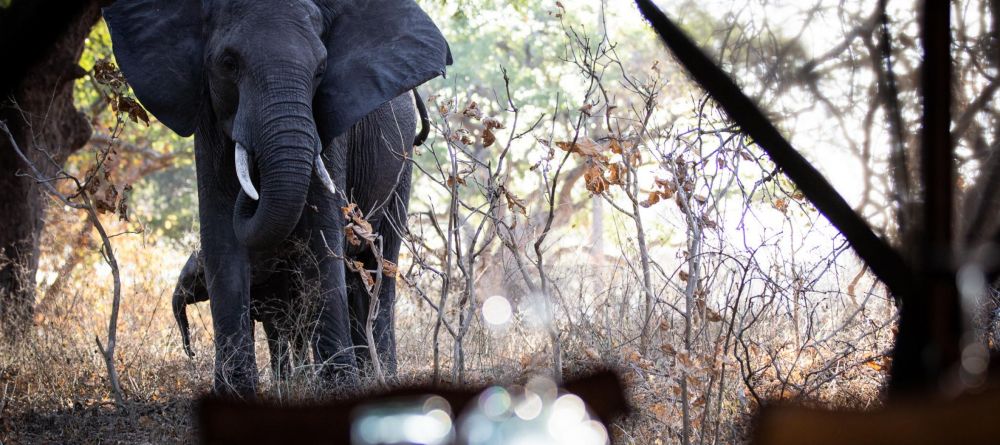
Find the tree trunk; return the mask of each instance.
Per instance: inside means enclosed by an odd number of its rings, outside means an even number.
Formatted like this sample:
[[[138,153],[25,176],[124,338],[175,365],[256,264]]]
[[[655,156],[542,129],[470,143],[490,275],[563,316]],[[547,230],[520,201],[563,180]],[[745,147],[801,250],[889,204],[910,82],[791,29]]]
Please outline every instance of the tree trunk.
[[[5,62],[5,74],[0,80],[0,119],[6,122],[16,142],[45,176],[53,176],[69,155],[84,145],[90,137],[91,129],[86,117],[75,109],[73,102],[73,81],[86,73],[77,63],[82,52],[84,40],[100,16],[98,4],[92,1],[67,6],[64,2],[21,0],[0,11],[0,37],[15,36],[0,43],[0,53],[12,55]],[[31,327],[35,280],[39,250],[38,242],[44,223],[44,212],[48,201],[33,178],[24,176],[28,170],[18,158],[4,134],[0,139],[0,251],[0,329],[6,341],[14,341],[23,336]]]

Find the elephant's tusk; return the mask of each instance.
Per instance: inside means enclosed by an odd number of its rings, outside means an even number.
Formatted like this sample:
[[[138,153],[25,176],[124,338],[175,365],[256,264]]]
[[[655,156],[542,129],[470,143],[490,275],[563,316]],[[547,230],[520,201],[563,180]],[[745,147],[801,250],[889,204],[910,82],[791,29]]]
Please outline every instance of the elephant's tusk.
[[[336,195],[336,187],[322,159],[321,154],[317,154],[314,163],[314,167],[317,177],[330,192],[331,194]]]
[[[242,189],[246,195],[255,201],[259,199],[259,195],[254,186],[251,179],[248,161],[248,155],[246,150],[241,144],[237,142],[235,152],[235,160],[237,176]]]

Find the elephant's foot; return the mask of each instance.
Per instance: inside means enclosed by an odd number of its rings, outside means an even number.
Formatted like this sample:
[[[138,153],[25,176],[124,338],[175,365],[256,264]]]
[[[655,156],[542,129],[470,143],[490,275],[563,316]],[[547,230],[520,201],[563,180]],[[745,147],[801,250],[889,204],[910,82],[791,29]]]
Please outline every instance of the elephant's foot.
[[[256,365],[255,355],[252,349],[252,342],[246,348],[217,347],[213,388],[215,393],[224,396],[232,396],[247,399],[251,399],[256,397],[258,381],[258,371]]]

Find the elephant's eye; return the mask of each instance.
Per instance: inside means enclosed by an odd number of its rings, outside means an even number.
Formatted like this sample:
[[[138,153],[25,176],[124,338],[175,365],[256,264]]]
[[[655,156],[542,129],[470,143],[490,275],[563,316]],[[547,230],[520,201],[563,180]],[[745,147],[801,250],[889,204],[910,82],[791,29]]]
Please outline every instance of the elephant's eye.
[[[219,60],[219,65],[221,69],[224,73],[228,75],[233,75],[237,73],[238,67],[238,62],[236,57],[229,53],[225,53]]]

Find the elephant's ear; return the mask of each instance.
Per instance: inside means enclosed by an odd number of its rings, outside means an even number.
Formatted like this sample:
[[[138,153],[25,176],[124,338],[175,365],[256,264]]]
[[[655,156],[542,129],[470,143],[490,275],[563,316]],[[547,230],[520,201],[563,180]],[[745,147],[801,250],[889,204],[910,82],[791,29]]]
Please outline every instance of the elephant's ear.
[[[203,61],[202,15],[201,0],[119,0],[102,10],[110,31],[113,49],[117,62],[140,102],[165,125],[183,137],[193,134],[203,95],[202,67]]]
[[[318,126],[325,141],[342,133],[363,117],[387,101],[445,72],[446,65],[452,64],[450,49],[441,32],[423,10],[412,0],[351,0],[334,2],[332,20],[327,37],[328,62],[325,76],[316,97],[315,110]]]

